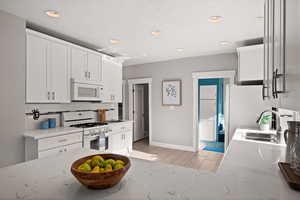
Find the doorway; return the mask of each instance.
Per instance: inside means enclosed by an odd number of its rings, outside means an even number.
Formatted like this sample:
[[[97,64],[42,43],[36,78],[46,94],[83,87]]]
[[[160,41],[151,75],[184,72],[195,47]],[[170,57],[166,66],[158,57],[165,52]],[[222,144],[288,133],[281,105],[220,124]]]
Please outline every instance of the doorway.
[[[205,137],[207,133],[203,129],[201,132],[201,117],[204,118],[207,116],[213,120],[210,121],[207,120],[208,126],[203,127],[210,130],[212,130],[210,135],[209,133],[207,137],[213,142],[215,142],[224,140],[224,151],[225,153],[229,143],[230,117],[229,113],[230,107],[230,90],[234,83],[235,71],[212,71],[208,72],[192,72],[193,82],[193,146],[196,151],[203,151],[203,145],[200,144],[201,138],[201,133],[203,133]],[[201,89],[199,84],[201,79],[214,79],[223,80],[223,95],[219,94],[219,95],[223,97],[223,114],[221,111],[221,115],[219,119],[220,123],[219,122],[217,126],[218,114],[206,114],[200,115],[201,104],[200,98],[202,98],[200,95]],[[206,98],[212,101],[206,104],[210,104],[214,105],[217,104],[217,96],[213,102],[214,98],[212,94],[218,95],[218,89],[217,86],[213,87],[207,87],[210,86],[214,86],[208,84],[206,89],[203,89],[205,94],[205,90],[208,90],[209,95],[203,97],[203,100]],[[203,105],[201,106],[205,108],[204,112],[214,113],[218,111],[218,107],[210,106],[207,108]],[[201,103],[205,104],[205,102]]]
[[[128,79],[128,93],[129,97],[128,106],[129,120],[133,120],[133,142],[139,142],[137,141],[143,142],[143,144],[151,145],[152,137],[152,88],[152,78],[145,78],[141,79]]]
[[[199,97],[198,107],[199,109],[199,148],[203,150],[224,153],[224,94],[223,90],[224,80],[223,78],[213,78],[209,79],[198,79],[199,93],[198,91]]]
[[[133,138],[133,142],[136,142],[142,140],[148,140],[149,136],[149,100],[148,102],[149,95],[149,91],[148,84],[136,84],[134,85],[133,94],[133,119],[134,123]]]

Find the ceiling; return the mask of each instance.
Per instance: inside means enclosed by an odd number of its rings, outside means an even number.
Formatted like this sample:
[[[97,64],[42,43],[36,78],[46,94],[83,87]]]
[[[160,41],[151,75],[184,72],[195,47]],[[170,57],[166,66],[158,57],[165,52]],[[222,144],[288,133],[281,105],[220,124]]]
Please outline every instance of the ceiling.
[[[64,36],[72,38],[83,43],[89,44],[89,48],[99,48],[107,52],[126,57],[125,65],[130,65],[154,62],[173,59],[211,54],[216,54],[235,51],[237,42],[263,36],[263,20],[256,17],[263,16],[263,4],[264,0],[20,0],[0,0],[0,9],[26,19],[28,23],[37,28],[44,28]],[[59,12],[60,18],[51,18],[44,14],[48,10],[54,10]],[[222,22],[214,23],[208,21],[209,16],[222,16]],[[111,44],[110,39],[116,39],[120,41],[118,44]],[[162,33],[158,35],[152,35],[151,32],[158,30]],[[231,43],[223,46],[220,41],[228,41]],[[177,48],[182,48],[182,51],[178,51]]]

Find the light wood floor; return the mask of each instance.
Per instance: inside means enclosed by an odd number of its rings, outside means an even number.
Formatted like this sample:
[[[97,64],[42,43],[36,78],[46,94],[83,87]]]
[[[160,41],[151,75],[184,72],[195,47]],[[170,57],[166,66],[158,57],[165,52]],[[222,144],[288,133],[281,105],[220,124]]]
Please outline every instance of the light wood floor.
[[[133,145],[133,150],[132,157],[135,157],[143,159],[175,165],[191,168],[198,169],[196,170],[215,172],[217,169],[223,157],[222,153],[213,152],[209,151],[201,150],[198,152],[193,152],[177,150],[158,147],[153,146],[149,146],[148,142],[148,138],[135,142]]]

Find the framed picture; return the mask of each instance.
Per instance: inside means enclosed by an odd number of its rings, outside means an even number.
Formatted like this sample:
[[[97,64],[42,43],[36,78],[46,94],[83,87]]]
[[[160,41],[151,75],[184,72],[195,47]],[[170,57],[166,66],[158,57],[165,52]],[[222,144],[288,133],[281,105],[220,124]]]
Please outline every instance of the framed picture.
[[[162,105],[165,106],[179,106],[182,104],[181,99],[181,80],[166,80],[162,81]]]

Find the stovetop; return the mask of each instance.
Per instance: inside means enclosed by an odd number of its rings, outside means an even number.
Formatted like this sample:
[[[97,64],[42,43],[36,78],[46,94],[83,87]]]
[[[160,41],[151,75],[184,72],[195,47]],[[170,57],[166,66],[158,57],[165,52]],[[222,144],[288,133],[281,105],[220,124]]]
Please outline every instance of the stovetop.
[[[94,122],[92,123],[85,123],[79,124],[71,125],[71,127],[82,128],[89,128],[94,127],[107,125],[107,123],[99,122]]]

